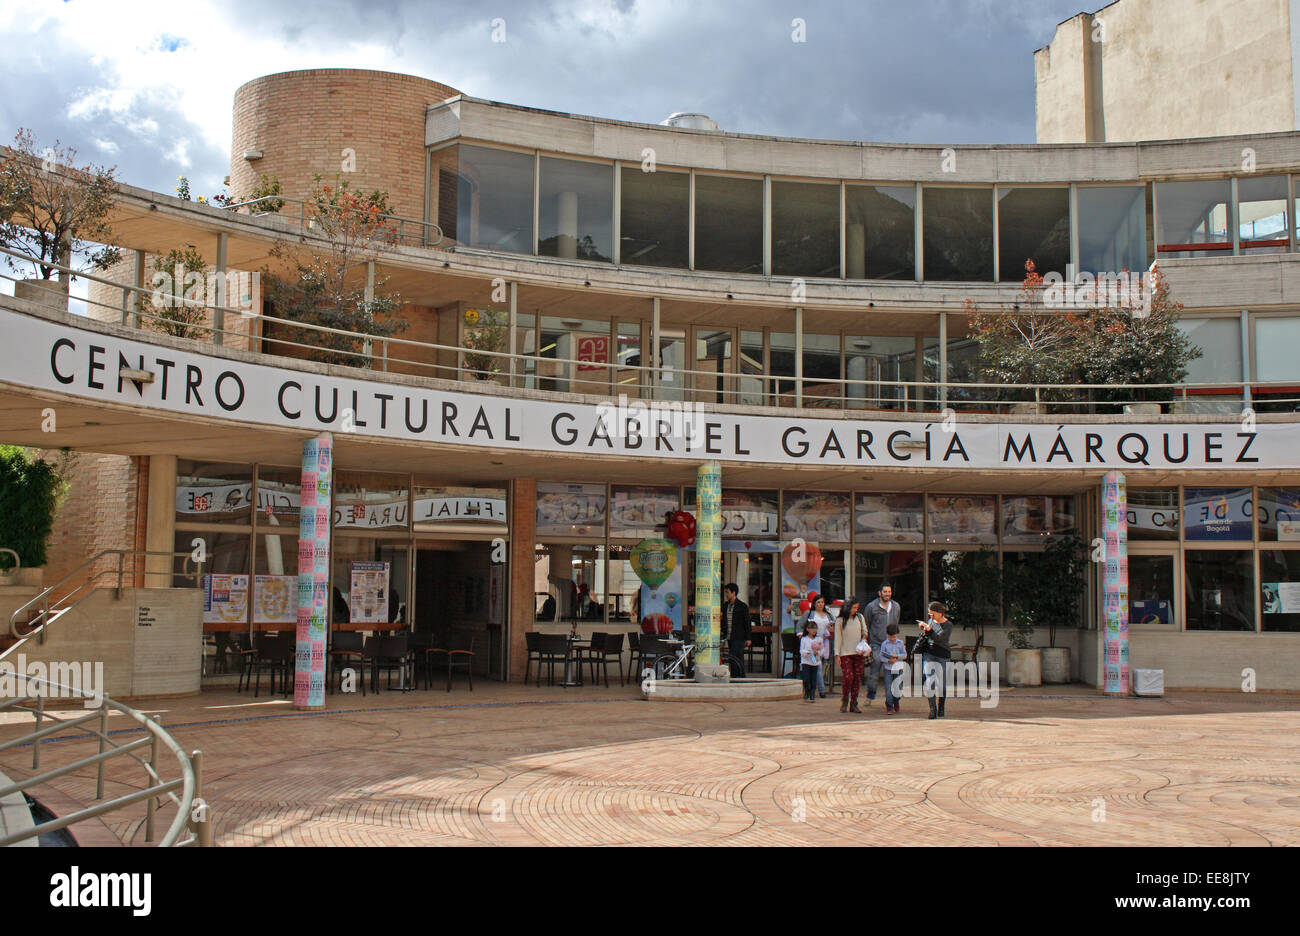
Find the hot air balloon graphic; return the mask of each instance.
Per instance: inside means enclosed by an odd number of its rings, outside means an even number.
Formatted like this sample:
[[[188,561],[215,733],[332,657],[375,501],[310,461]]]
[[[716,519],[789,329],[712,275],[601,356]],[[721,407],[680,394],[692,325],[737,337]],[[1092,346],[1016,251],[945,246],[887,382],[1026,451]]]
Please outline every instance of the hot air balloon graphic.
[[[824,559],[817,545],[800,541],[795,541],[786,545],[782,551],[782,566],[791,579],[798,585],[801,592],[818,574]]]
[[[670,610],[675,606],[679,599],[678,593],[669,593],[664,596],[665,603]]]
[[[653,590],[669,578],[677,564],[677,547],[670,541],[660,538],[647,538],[635,545],[629,553],[629,561],[633,570],[640,579]]]

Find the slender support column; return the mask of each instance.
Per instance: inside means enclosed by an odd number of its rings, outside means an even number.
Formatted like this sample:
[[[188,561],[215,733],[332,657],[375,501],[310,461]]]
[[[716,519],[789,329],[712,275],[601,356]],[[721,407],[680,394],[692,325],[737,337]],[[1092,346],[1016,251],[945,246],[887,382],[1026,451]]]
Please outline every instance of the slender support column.
[[[939,398],[940,409],[946,409],[948,401],[948,313],[942,310],[939,314],[939,379],[940,383]]]
[[[1104,599],[1104,692],[1108,695],[1128,696],[1130,689],[1129,645],[1128,641],[1129,605],[1127,544],[1127,501],[1125,476],[1119,472],[1110,472],[1103,478],[1102,523],[1105,548]]]
[[[297,632],[294,695],[295,709],[324,708],[326,628],[330,604],[329,584],[332,489],[332,434],[322,433],[303,442],[301,476]]]
[[[795,408],[803,407],[803,311],[802,307],[795,307],[795,343],[794,358],[795,380]]]
[[[508,336],[509,350],[512,356],[508,360],[509,374],[508,385],[512,387],[516,386],[516,375],[519,369],[517,365],[517,359],[513,356],[519,353],[518,333],[517,282],[511,281],[509,285],[509,332]]]
[[[375,297],[375,264],[374,260],[368,260],[366,267],[366,278],[364,290],[364,296],[367,312],[372,309]],[[363,343],[363,350],[368,362],[372,363],[373,343],[372,339],[366,338]]]
[[[148,482],[146,512],[145,550],[150,553],[171,553],[176,550],[175,535],[177,459],[175,455],[153,455],[148,457]],[[143,587],[167,588],[172,586],[171,575],[173,564],[169,556],[145,556]],[[208,536],[196,533],[187,538],[185,545],[189,549],[189,539]],[[213,543],[205,543],[204,555],[210,555]]]
[[[535,629],[536,612],[534,579],[536,572],[535,537],[536,505],[536,482],[532,479],[517,478],[513,481],[509,505],[511,522],[510,533],[509,607],[510,611],[506,642],[507,670],[510,681],[522,681],[527,661],[526,633]]]
[[[121,324],[127,326],[132,324],[132,313],[138,308],[142,295],[138,290],[143,289],[145,266],[145,252],[141,250],[134,250],[134,270],[133,283],[137,291],[123,289],[122,312]]]
[[[216,265],[216,271],[218,282],[224,282],[227,269],[227,235],[220,232],[217,236]],[[219,345],[224,344],[224,312],[219,308],[215,308],[212,313],[213,329],[213,343]]]
[[[715,664],[719,662],[721,599],[720,563],[721,559],[721,468],[717,461],[701,464],[697,471],[696,494],[697,509],[695,591],[695,621],[696,659],[698,664]]]

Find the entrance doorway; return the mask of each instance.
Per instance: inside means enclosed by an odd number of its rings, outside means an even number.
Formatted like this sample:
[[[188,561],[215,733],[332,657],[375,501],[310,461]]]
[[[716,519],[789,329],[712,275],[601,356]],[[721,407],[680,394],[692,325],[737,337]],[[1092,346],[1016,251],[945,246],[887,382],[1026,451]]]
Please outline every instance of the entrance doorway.
[[[413,596],[414,600],[413,623],[415,632],[453,634],[473,639],[474,673],[497,679],[505,679],[504,636],[507,602],[507,581],[505,555],[495,556],[492,541],[436,540],[416,540]]]

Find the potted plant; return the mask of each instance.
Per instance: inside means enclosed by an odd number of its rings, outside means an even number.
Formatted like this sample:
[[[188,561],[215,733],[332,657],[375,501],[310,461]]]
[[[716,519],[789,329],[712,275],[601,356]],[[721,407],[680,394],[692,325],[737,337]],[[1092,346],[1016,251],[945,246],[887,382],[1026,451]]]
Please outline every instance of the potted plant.
[[[1022,607],[1014,606],[1010,618],[1011,627],[1008,632],[1009,647],[1006,652],[1007,658],[1007,682],[1013,686],[1038,686],[1042,684],[1042,661],[1041,650],[1032,646],[1032,638],[1034,627],[1032,613]]]
[[[1033,649],[1039,656],[1039,665],[1043,683],[1065,683],[1071,681],[1071,663],[1069,647],[1056,647],[1057,627],[1078,625],[1080,605],[1086,584],[1085,552],[1081,544],[1074,536],[1051,536],[1043,552],[1024,553],[1016,563],[1008,565],[1007,572],[1012,587],[1013,623],[1017,614],[1022,614],[1029,624],[1048,627],[1049,647]],[[1028,642],[1021,647],[1013,638],[1012,646],[1031,650]]]
[[[1002,580],[995,552],[987,547],[976,551],[956,551],[945,553],[942,559],[942,593],[948,608],[948,616],[965,630],[975,630],[975,657],[976,661],[991,662],[996,661],[996,652],[985,644],[985,628],[999,623],[1002,594]]]

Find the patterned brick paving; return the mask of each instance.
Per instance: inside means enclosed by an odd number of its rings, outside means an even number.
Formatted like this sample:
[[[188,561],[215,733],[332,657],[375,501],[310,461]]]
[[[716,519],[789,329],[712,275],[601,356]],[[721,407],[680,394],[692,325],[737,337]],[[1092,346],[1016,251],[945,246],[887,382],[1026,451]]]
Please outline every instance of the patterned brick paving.
[[[205,751],[205,791],[219,845],[806,844],[867,843],[1006,845],[1300,845],[1300,698],[1179,692],[1161,700],[1110,700],[1083,689],[1005,692],[997,709],[981,709],[975,700],[951,700],[947,720],[929,722],[918,699],[904,702],[904,714],[887,718],[877,704],[861,716],[840,715],[835,701],[732,704],[644,702],[630,688],[568,690],[481,683],[474,693],[387,693],[362,699],[329,697],[327,714],[296,715],[288,703],[222,691],[151,706],[184,746]],[[141,812],[107,818],[106,827],[129,844],[142,844]],[[92,774],[56,782],[59,803],[93,798]],[[89,752],[86,741],[46,746],[46,767]],[[30,754],[8,752],[0,769],[21,776]],[[114,767],[109,793],[137,784],[136,774]],[[24,726],[2,723],[0,737],[10,737]]]

